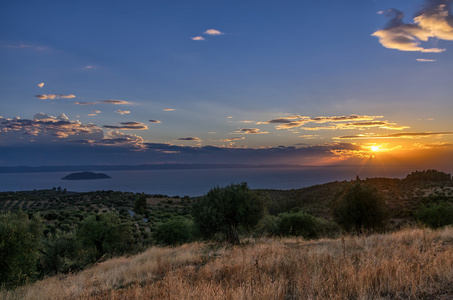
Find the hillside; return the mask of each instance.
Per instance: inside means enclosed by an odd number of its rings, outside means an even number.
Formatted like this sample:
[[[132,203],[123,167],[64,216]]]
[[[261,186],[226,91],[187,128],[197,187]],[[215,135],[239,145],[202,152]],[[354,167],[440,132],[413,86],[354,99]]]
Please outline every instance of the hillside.
[[[305,241],[297,238],[248,240],[243,246],[234,247],[201,243],[186,244],[175,248],[153,247],[138,255],[111,259],[79,273],[52,277],[12,291],[0,291],[0,298],[7,300],[26,299],[213,299],[451,299],[453,295],[453,227],[440,230],[408,229],[390,234],[348,237],[341,239],[326,239],[314,241]]]

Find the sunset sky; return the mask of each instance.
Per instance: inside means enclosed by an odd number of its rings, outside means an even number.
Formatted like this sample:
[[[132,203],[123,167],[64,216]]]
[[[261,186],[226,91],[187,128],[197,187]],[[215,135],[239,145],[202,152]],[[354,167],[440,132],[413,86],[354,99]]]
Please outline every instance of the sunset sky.
[[[291,164],[298,165],[371,164],[422,165],[428,167],[445,166],[453,170],[453,26],[452,1],[394,0],[319,1],[241,0],[148,1],[142,0],[24,1],[3,1],[0,8],[0,166],[41,165],[194,163]]]

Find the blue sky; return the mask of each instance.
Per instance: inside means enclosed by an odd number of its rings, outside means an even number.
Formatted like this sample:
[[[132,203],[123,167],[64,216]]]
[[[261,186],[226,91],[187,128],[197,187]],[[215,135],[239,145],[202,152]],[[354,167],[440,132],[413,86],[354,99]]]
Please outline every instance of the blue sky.
[[[450,1],[399,1],[361,0],[355,1],[14,1],[3,3],[0,12],[0,148],[2,165],[41,164],[131,163],[216,162],[282,163],[320,165],[343,163],[358,163],[378,158],[395,163],[420,163],[452,164],[453,122],[451,116],[453,109],[453,20]]]

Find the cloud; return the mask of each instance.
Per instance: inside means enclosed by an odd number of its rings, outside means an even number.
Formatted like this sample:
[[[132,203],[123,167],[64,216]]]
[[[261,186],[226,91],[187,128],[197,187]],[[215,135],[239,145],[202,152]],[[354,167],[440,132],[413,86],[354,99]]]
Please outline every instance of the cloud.
[[[72,94],[67,95],[59,94],[45,94],[41,95],[36,95],[34,96],[42,100],[49,99],[54,100],[52,99],[69,98],[75,98],[76,96]]]
[[[95,102],[76,102],[73,104],[80,105],[93,105],[97,103]]]
[[[118,131],[114,130],[107,132],[106,136],[98,143],[97,144],[101,145],[105,145],[124,146],[133,147],[139,149],[145,149],[146,147],[144,144],[144,139],[141,137],[137,135],[131,134],[124,134]]]
[[[80,139],[97,139],[102,138],[103,134],[102,129],[93,124],[83,124],[78,121],[70,121],[68,117],[64,114],[60,114],[56,117],[48,115],[44,113],[37,113],[33,119],[21,119],[17,117],[13,119],[0,118],[0,133],[4,139],[13,142],[18,142],[22,140],[28,141],[27,137],[33,137],[34,140],[49,141],[56,138],[61,139],[71,138]]]
[[[362,129],[376,127],[381,129],[398,130],[402,130],[410,127],[406,126],[399,125],[395,123],[390,123],[386,121],[370,121],[368,122],[358,122],[341,124],[337,124],[336,127],[339,129]]]
[[[176,110],[175,109],[167,108],[168,109],[163,109],[163,111],[168,111],[166,112],[172,111]]]
[[[203,41],[206,39],[201,36],[196,36],[191,38],[191,39],[195,41]]]
[[[154,123],[161,123],[161,121],[152,119],[150,120],[149,121],[149,122]]]
[[[94,111],[91,112],[97,114],[103,113],[102,112],[98,110],[94,110]]]
[[[231,142],[240,140],[244,140],[246,138],[244,137],[231,137],[233,138],[221,139],[218,141],[223,142]]]
[[[197,137],[186,137],[182,138],[179,138],[178,141],[201,141],[201,139]]]
[[[44,50],[48,50],[49,48],[47,47],[39,46],[24,44],[20,44],[18,45],[6,45],[6,48],[15,49],[27,49],[40,50],[38,51]]]
[[[312,117],[298,115],[294,115],[286,117],[278,118],[265,122],[259,122],[256,124],[281,124],[276,126],[276,129],[285,129],[300,128],[306,130],[334,129],[336,129],[336,126],[341,127],[341,125],[332,126],[314,127],[301,127],[309,123],[339,123],[351,121],[371,121],[376,119],[383,118],[383,116],[378,116],[360,115],[352,114],[345,116],[332,116],[328,117],[324,116]]]
[[[437,53],[445,51],[447,49],[421,47],[421,42],[427,42],[429,38],[436,38],[442,40],[453,40],[453,18],[449,14],[449,0],[432,0],[427,2],[428,4],[423,10],[419,12],[415,18],[413,24],[405,24],[402,20],[404,16],[402,12],[395,9],[390,9],[379,13],[391,18],[386,27],[373,33],[372,36],[378,37],[380,43],[386,48],[395,49],[402,51],[417,51],[427,53]]]
[[[416,61],[423,62],[434,62],[438,60],[433,59],[423,59],[419,58],[415,60],[418,60]]]
[[[308,139],[318,139],[319,137],[319,135],[302,135],[298,137],[301,137],[299,138]]]
[[[142,123],[138,122],[120,122],[121,126],[105,125],[104,124],[103,128],[111,129],[124,130],[144,130],[148,129],[148,127]]]
[[[205,31],[204,34],[211,35],[219,35],[224,34],[218,30],[214,29],[209,29]]]
[[[117,105],[122,105],[131,104],[130,102],[122,100],[103,100],[101,101],[96,102],[99,103],[103,103]]]
[[[94,67],[95,66],[88,65],[83,67],[85,69],[93,69]]]
[[[122,115],[126,114],[130,114],[131,112],[130,111],[122,110],[119,109],[114,112]]]
[[[453,132],[401,132],[403,133],[385,134],[379,134],[369,133],[354,135],[343,136],[335,138],[336,139],[362,139],[385,138],[400,138],[407,139],[420,138],[434,136],[453,135]]]
[[[256,128],[242,128],[244,129],[240,129],[234,132],[233,135],[234,133],[245,134],[266,134],[269,132],[261,132],[260,129]]]
[[[38,87],[42,88],[45,84],[46,83],[42,82],[38,84]]]
[[[437,1],[430,0],[432,1],[428,1],[428,6],[423,10],[414,18],[414,22],[418,24],[421,27],[430,32],[431,36],[435,37],[439,39],[448,40],[453,40],[453,17],[449,13],[450,9],[449,4],[451,1],[446,0],[442,1],[436,0]]]

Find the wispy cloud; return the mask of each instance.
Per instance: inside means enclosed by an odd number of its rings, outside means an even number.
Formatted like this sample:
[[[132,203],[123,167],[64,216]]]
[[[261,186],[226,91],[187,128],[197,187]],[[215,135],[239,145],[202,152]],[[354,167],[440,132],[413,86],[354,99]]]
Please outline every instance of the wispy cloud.
[[[103,101],[99,101],[96,103],[101,103],[117,105],[122,105],[131,104],[130,102],[122,100],[101,100]]]
[[[42,82],[38,84],[38,87],[43,88],[43,87],[45,84],[46,83]]]
[[[122,115],[126,114],[130,114],[131,112],[130,111],[122,110],[119,109],[114,112]]]
[[[165,109],[162,110],[164,111],[168,111],[166,112],[173,111],[176,109],[169,108]]]
[[[76,102],[73,104],[80,105],[93,105],[97,103],[95,102]]]
[[[373,121],[384,116],[380,116],[360,115],[352,114],[345,116],[329,116],[331,117],[323,116],[313,117],[298,115],[294,115],[286,117],[278,118],[265,122],[259,122],[256,124],[278,124],[275,129],[284,129],[291,130],[295,128],[298,128],[306,130],[322,130],[345,129],[353,129],[371,127],[377,127],[385,129],[396,129],[399,125],[383,121]],[[302,127],[309,123],[325,124],[329,123],[334,125],[315,127]],[[402,128],[408,128],[403,126]],[[350,123],[343,123],[348,122]]]
[[[152,119],[150,120],[149,121],[149,122],[154,123],[161,123],[161,121]]]
[[[343,136],[335,138],[336,139],[363,139],[384,138],[398,138],[407,139],[422,138],[427,137],[434,136],[453,135],[453,132],[401,132],[403,133],[384,134],[364,133],[366,134],[351,135]]]
[[[190,38],[195,41],[203,41],[206,39],[204,37],[200,36],[197,36]]]
[[[240,129],[234,132],[233,134],[266,134],[269,132],[262,132],[260,129],[256,128],[242,128],[244,129]]]
[[[417,14],[417,16],[413,19],[414,23],[410,24],[403,23],[404,14],[400,11],[395,9],[390,9],[379,13],[391,18],[388,24],[384,29],[376,31],[372,35],[378,37],[381,44],[386,48],[395,49],[402,51],[416,51],[428,53],[437,53],[445,51],[447,49],[435,48],[427,48],[422,46],[422,42],[427,42],[429,38],[435,38],[443,40],[453,40],[453,19],[449,11],[449,0],[428,0],[425,8]]]
[[[211,35],[219,35],[224,34],[220,31],[215,29],[209,29],[205,31],[204,34]]]
[[[4,47],[12,49],[29,49],[41,51],[50,49],[48,47],[40,46],[25,44],[19,44],[17,45],[7,45],[2,47]]]
[[[434,62],[438,60],[433,59],[425,59],[419,58],[415,60],[418,60],[416,61],[423,62]]]
[[[72,94],[67,95],[61,94],[44,94],[42,95],[34,95],[39,99],[44,100],[49,99],[54,100],[52,99],[69,98],[75,98],[76,96]]]
[[[111,129],[124,130],[144,130],[148,129],[148,127],[142,123],[138,122],[120,122],[121,126],[108,125],[104,125],[103,128]]]
[[[218,141],[223,142],[232,142],[240,140],[244,140],[246,138],[244,137],[231,137],[233,138],[221,139]]]

